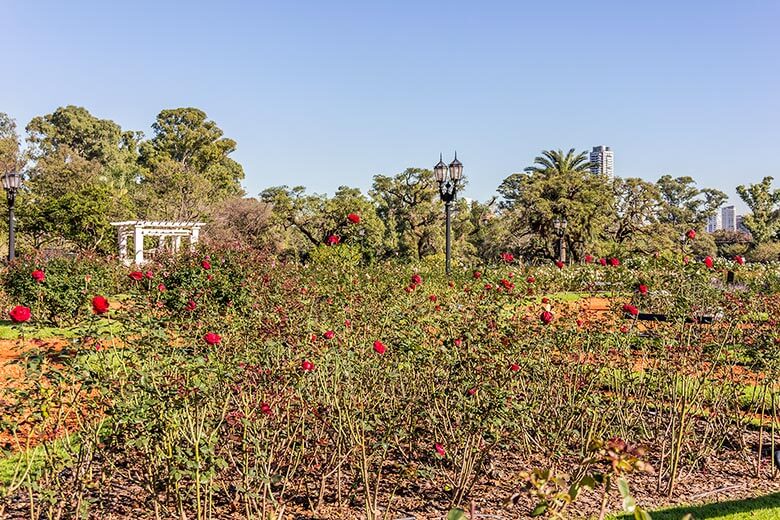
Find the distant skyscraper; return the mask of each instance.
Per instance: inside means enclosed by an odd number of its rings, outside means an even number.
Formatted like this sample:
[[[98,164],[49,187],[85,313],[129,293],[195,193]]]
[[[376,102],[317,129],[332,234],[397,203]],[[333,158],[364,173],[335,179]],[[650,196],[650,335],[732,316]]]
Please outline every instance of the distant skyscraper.
[[[722,229],[729,231],[737,231],[737,224],[735,206],[732,205],[723,207],[721,211]]]
[[[722,229],[721,215],[719,212],[709,217],[707,225],[707,232],[712,233],[718,230]]]
[[[591,173],[598,174],[604,174],[611,178],[614,176],[614,163],[613,165],[614,155],[610,147],[606,147],[602,145],[602,146],[593,147],[590,157],[591,166],[590,169]]]

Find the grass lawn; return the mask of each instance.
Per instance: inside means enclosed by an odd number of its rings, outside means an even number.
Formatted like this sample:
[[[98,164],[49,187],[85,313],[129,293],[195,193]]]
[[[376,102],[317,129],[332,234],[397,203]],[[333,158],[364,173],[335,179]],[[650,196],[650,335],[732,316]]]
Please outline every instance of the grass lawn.
[[[651,512],[653,520],[680,520],[689,512],[694,520],[712,519],[735,520],[780,520],[780,492],[769,495],[750,499],[730,501],[706,504],[701,506],[679,507]],[[633,519],[633,515],[623,515],[616,518],[622,520]]]
[[[26,324],[24,334],[27,339],[39,339],[43,340],[56,338],[67,339],[83,337],[86,325],[71,327],[38,326]],[[0,320],[0,340],[15,340],[19,338],[20,327],[7,320]],[[113,320],[108,324],[100,322],[95,332],[100,335],[120,332],[122,328],[121,322]]]

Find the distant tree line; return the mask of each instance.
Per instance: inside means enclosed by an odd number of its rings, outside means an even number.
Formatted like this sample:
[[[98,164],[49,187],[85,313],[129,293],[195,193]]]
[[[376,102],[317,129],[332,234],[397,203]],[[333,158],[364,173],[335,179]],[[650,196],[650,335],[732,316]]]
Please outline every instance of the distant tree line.
[[[394,175],[375,175],[369,193],[342,185],[333,196],[308,193],[303,186],[277,186],[266,189],[256,198],[247,198],[241,186],[245,170],[230,156],[237,146],[201,109],[181,108],[160,111],[152,127],[152,135],[125,130],[111,120],[97,118],[82,107],[66,106],[28,122],[23,147],[14,120],[0,112],[0,171],[22,170],[26,182],[16,204],[21,248],[31,252],[51,249],[104,253],[114,252],[113,220],[205,220],[210,224],[205,236],[213,242],[268,250],[276,254],[303,259],[335,240],[358,248],[367,260],[395,257],[418,259],[444,252],[443,208],[432,171],[413,167]],[[497,188],[498,195],[487,202],[457,200],[453,208],[453,254],[463,262],[490,261],[507,251],[530,261],[545,261],[558,256],[558,238],[554,224],[556,218],[568,222],[564,238],[571,261],[578,261],[587,254],[610,255],[676,250],[688,228],[699,231],[698,254],[747,254],[759,259],[777,259],[780,252],[780,191],[772,187],[773,179],[767,176],[760,183],[736,187],[739,195],[752,212],[743,221],[751,235],[723,232],[705,234],[706,223],[727,199],[721,190],[697,186],[693,178],[662,175],[655,183],[636,178],[614,178],[591,173],[587,154],[573,150],[545,150],[525,170],[509,175]],[[359,225],[346,219],[350,212],[360,217]]]

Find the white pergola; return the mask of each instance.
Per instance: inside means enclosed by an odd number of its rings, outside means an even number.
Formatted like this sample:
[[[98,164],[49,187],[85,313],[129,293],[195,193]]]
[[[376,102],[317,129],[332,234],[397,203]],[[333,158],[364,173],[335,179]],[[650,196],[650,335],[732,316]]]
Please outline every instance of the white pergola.
[[[176,253],[180,250],[182,237],[188,237],[190,248],[193,252],[199,239],[200,229],[206,223],[190,221],[138,221],[111,222],[111,225],[117,228],[117,234],[119,254],[120,259],[127,265],[134,263],[140,265],[144,263],[144,236],[159,236],[158,249],[165,250],[168,237],[173,237],[171,250]],[[128,240],[132,235],[134,243],[134,257],[132,261],[128,256]]]

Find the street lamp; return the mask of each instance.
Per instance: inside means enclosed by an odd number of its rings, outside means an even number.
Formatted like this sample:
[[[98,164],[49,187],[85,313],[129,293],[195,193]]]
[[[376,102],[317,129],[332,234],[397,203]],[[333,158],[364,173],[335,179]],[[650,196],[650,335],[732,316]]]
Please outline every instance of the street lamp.
[[[451,246],[451,229],[450,218],[451,204],[455,199],[457,192],[458,184],[462,177],[463,166],[457,158],[457,152],[455,152],[455,157],[448,167],[444,162],[440,153],[440,160],[433,169],[435,178],[438,183],[440,198],[445,204],[446,247],[445,251],[446,257],[445,269],[448,276],[450,272]]]
[[[566,251],[565,234],[568,223],[566,218],[560,219],[556,217],[554,221],[554,227],[557,233],[559,241],[559,261],[565,263],[566,261]]]
[[[20,187],[21,183],[21,176],[18,172],[9,171],[3,175],[2,180],[3,188],[6,190],[9,210],[9,243],[8,262],[13,261],[15,257],[15,229],[14,206],[16,193]]]

